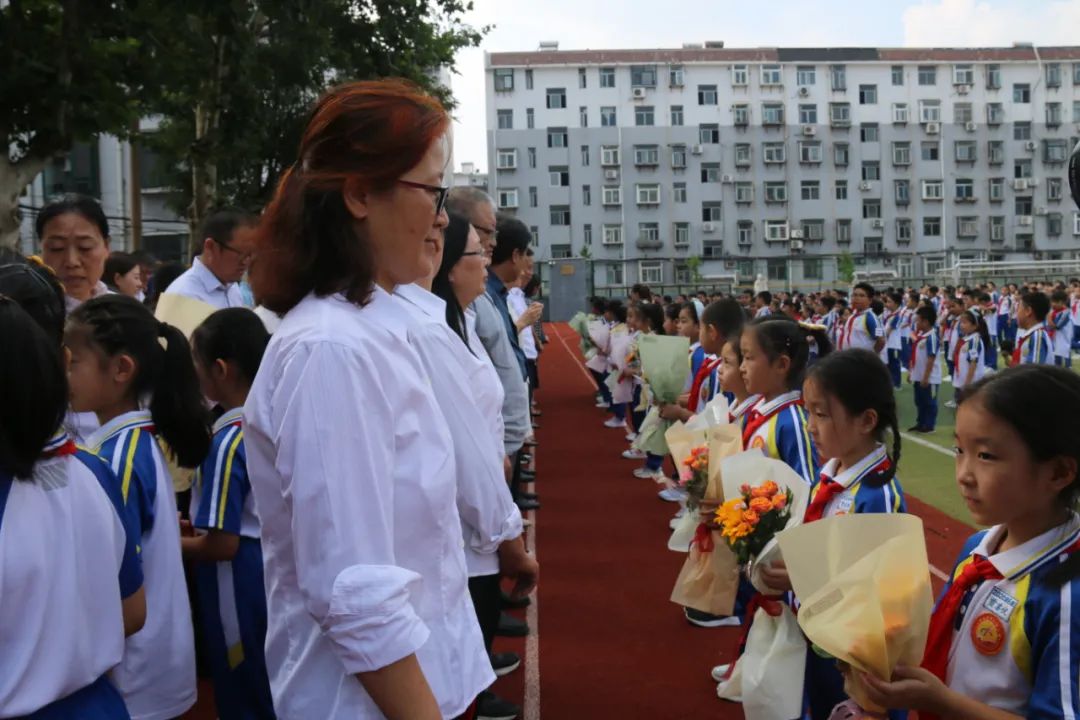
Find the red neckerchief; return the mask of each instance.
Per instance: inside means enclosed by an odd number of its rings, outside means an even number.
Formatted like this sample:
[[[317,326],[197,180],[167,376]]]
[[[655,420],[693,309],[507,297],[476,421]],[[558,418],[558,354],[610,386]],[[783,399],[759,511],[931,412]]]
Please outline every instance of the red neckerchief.
[[[957,343],[953,355],[953,362],[954,372],[959,372],[960,362],[960,358],[964,348],[967,343],[967,338],[961,338]]]
[[[911,355],[909,365],[911,372],[914,372],[914,368],[917,360],[918,348],[920,342],[927,338],[929,334],[923,335],[916,330],[914,335],[911,339]]]
[[[1012,355],[1012,364],[1017,365],[1021,363],[1022,357],[1022,351],[1025,344],[1036,334],[1037,330],[1032,331],[1018,341]]]
[[[1047,329],[1048,337],[1053,341],[1057,330],[1057,319],[1064,313],[1068,312],[1068,310],[1063,308],[1063,309],[1057,311],[1053,311],[1051,315],[1051,322]]]
[[[700,401],[700,394],[702,386],[716,368],[722,362],[722,358],[718,357],[712,360],[707,360],[702,363],[698,370],[691,387],[688,403],[688,409],[692,412],[696,412]]]
[[[75,442],[69,437],[63,443],[56,447],[50,449],[44,450],[41,454],[42,459],[48,459],[72,455],[76,452],[77,448]]]
[[[801,397],[785,402],[766,414],[758,412],[756,406],[749,411],[742,435],[744,449],[748,447],[751,439],[758,429],[760,429],[766,422],[777,414],[782,410],[793,405],[802,405],[802,398]]]

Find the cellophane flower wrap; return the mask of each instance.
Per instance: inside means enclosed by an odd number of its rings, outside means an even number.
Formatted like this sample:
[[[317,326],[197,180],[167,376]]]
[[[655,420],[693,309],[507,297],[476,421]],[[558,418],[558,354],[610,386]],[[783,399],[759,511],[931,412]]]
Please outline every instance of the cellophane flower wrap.
[[[678,486],[687,492],[687,509],[692,512],[697,510],[701,503],[708,485],[709,451],[708,446],[699,446],[692,449],[690,456],[684,459],[680,465],[678,479]]]

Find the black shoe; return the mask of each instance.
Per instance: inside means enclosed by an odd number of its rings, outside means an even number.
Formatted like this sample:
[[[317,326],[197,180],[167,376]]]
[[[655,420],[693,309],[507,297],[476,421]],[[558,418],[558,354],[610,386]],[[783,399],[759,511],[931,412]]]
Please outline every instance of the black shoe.
[[[523,483],[530,483],[535,482],[536,478],[535,472],[531,471],[525,471],[523,470],[520,474],[520,481]]]
[[[501,677],[510,673],[519,668],[521,664],[521,658],[515,653],[509,651],[504,653],[494,653],[490,654],[490,660],[494,671],[497,677]]]
[[[526,596],[517,599],[513,599],[509,594],[501,591],[500,594],[500,603],[501,607],[511,609],[522,609],[528,607],[531,603],[530,597]]]
[[[504,612],[500,616],[495,635],[503,637],[526,637],[529,633],[529,628],[526,622]]]
[[[541,508],[538,500],[520,499],[515,501],[520,511],[536,510]]]
[[[534,407],[532,410],[532,415],[535,417],[540,417],[542,416],[542,412]]]
[[[540,429],[540,427],[541,427],[539,423],[533,422],[532,424],[532,428],[535,429]]]
[[[719,616],[706,613],[692,608],[684,607],[684,614],[688,622],[699,627],[709,628],[731,626],[737,626],[741,624],[740,619],[736,616]]]
[[[518,462],[523,466],[527,466],[532,460],[532,455],[528,453],[521,453],[518,458]]]
[[[519,492],[518,497],[519,499],[524,500],[538,501],[538,496],[536,493],[526,492]]]
[[[912,433],[921,431],[921,427],[917,425],[908,429],[907,432]]]
[[[485,690],[478,698],[476,720],[514,720],[519,716],[521,711],[520,707]]]
[[[527,439],[524,443],[524,447],[529,448],[534,448],[538,446],[538,441],[534,439]]]

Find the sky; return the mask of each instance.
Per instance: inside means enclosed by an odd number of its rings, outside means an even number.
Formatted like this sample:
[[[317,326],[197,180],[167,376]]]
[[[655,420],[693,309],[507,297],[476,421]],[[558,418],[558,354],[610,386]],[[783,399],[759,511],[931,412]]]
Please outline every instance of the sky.
[[[452,86],[457,102],[454,131],[454,163],[473,162],[482,170],[487,166],[486,148],[484,52],[535,51],[541,41],[557,41],[561,50],[631,48],[676,48],[687,42],[724,41],[727,47],[816,47],[855,46],[886,47],[912,46],[949,47],[1009,45],[1018,40],[1043,45],[1080,45],[1080,0],[770,0],[761,3],[742,0],[474,0],[473,10],[464,17],[473,26],[493,25],[479,47],[458,52]]]

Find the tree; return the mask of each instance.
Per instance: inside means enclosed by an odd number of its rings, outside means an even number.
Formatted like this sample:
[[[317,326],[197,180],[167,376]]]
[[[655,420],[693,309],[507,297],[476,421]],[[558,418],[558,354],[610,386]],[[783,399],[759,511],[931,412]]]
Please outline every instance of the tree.
[[[844,283],[850,283],[854,280],[855,266],[854,260],[850,252],[844,251],[839,257],[837,263],[838,276]]]
[[[702,279],[701,271],[700,271],[703,261],[703,259],[699,256],[692,256],[686,259],[685,265],[691,274],[691,282],[695,285],[699,285]]]
[[[153,98],[154,85],[148,82],[154,58],[147,56],[145,41],[155,17],[153,3],[130,0],[13,0],[0,4],[0,98],[0,141],[8,150],[0,159],[0,246],[12,246],[17,242],[20,222],[19,196],[50,160],[70,150],[74,142],[89,140],[101,132],[125,136],[143,112],[143,103]]]

